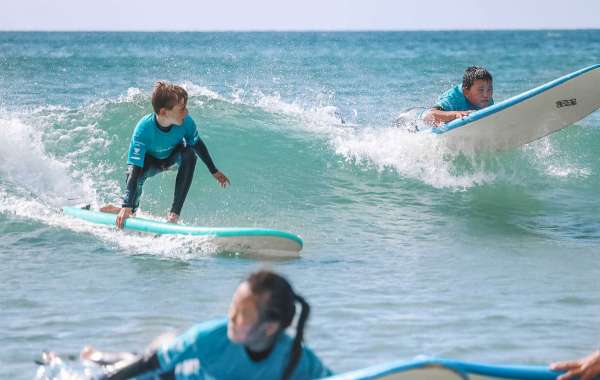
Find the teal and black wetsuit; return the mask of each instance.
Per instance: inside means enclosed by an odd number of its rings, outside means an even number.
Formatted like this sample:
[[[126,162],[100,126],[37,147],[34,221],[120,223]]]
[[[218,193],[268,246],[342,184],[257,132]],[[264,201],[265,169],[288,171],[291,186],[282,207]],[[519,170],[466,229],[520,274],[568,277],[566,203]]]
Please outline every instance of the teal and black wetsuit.
[[[132,137],[128,153],[128,168],[126,180],[126,189],[123,199],[122,207],[129,207],[135,211],[138,207],[143,185],[146,179],[170,168],[174,165],[178,165],[178,171],[176,179],[175,192],[171,212],[180,215],[182,207],[193,179],[197,153],[212,174],[218,171],[211,158],[206,146],[198,135],[196,124],[189,115],[185,117],[182,125],[172,125],[166,128],[159,125],[156,119],[156,114],[152,113],[143,117],[138,123]]]
[[[153,375],[162,379],[193,380],[236,380],[240,379],[251,380],[279,380],[289,360],[293,339],[285,333],[279,334],[272,347],[265,352],[259,353],[250,352],[242,345],[231,342],[227,335],[227,320],[216,320],[196,325],[177,338],[172,343],[108,376],[107,379],[112,380],[134,378],[143,378]],[[308,347],[303,346],[298,364],[291,373],[290,380],[305,380],[316,379],[332,375],[332,373]]]

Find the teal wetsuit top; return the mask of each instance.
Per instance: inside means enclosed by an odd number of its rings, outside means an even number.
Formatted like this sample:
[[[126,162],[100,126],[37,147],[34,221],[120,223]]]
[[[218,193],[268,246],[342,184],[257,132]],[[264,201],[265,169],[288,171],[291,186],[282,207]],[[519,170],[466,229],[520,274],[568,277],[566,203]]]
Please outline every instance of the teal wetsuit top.
[[[190,147],[203,161],[211,173],[215,174],[218,170],[214,164],[206,146],[198,134],[197,127],[191,116],[187,115],[184,119],[182,125],[172,125],[164,128],[158,124],[155,112],[142,117],[136,126],[131,139],[128,152],[128,164],[127,187],[123,199],[122,207],[137,209],[145,179],[176,164],[181,166],[182,152]],[[178,171],[173,205],[171,211],[179,215],[192,180],[195,166],[195,160],[179,170]],[[181,170],[183,170],[182,181],[179,181]]]
[[[128,164],[143,167],[145,155],[149,155],[157,159],[166,159],[178,145],[185,141],[187,146],[193,146],[198,142],[199,138],[196,125],[190,114],[185,117],[182,125],[175,125],[164,131],[157,127],[156,113],[152,113],[143,117],[138,123],[134,131],[130,144],[128,154]]]
[[[437,101],[433,108],[437,108],[444,111],[460,111],[479,110],[480,107],[469,102],[467,98],[464,95],[462,89],[462,84],[458,84],[447,91],[440,96]],[[490,105],[494,104],[493,99],[490,99]]]
[[[195,326],[179,337],[171,344],[158,350],[156,354],[160,368],[160,372],[168,372],[174,370],[176,380],[279,380],[290,358],[293,338],[282,332],[268,356],[257,361],[252,360],[244,346],[230,341],[227,335],[227,320],[218,320],[200,324]],[[316,379],[331,375],[331,371],[323,365],[317,356],[308,348],[303,346],[300,359],[289,380],[303,380]]]

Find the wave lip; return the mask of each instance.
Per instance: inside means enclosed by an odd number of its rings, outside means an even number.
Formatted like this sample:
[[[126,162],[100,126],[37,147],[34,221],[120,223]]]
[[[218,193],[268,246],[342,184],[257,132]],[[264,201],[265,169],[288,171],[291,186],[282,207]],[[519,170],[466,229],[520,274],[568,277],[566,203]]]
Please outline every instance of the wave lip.
[[[35,197],[53,206],[58,206],[66,202],[76,194],[83,194],[88,193],[92,190],[85,183],[73,181],[70,171],[71,167],[70,163],[56,158],[45,151],[44,147],[43,134],[18,119],[0,119],[0,131],[2,131],[2,144],[0,144],[0,170],[3,186],[10,186],[13,190],[35,195]]]

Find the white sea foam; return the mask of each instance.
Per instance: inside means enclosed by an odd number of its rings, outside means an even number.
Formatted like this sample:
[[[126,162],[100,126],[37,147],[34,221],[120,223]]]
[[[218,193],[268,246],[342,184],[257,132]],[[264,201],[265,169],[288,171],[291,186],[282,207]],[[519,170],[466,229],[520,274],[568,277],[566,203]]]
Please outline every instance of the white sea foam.
[[[186,81],[180,84],[188,93],[188,97],[204,97],[210,99],[226,100],[226,99],[217,92],[212,90],[206,86],[198,85],[190,81]]]
[[[324,103],[320,103],[316,105],[306,105],[299,102],[288,102],[283,100],[280,94],[266,95],[259,91],[254,93],[254,100],[250,105],[258,107],[268,112],[285,114],[299,119],[301,126],[309,131],[323,133],[332,133],[337,134],[337,127],[344,123],[342,116],[337,107]]]
[[[331,141],[336,152],[349,160],[373,166],[378,170],[392,169],[402,176],[420,181],[437,188],[450,188],[459,190],[471,187],[475,185],[492,182],[495,178],[495,174],[480,170],[472,171],[458,175],[454,171],[454,160],[456,153],[448,150],[434,135],[410,133],[401,129],[390,127],[386,128],[366,128],[337,136]]]
[[[70,166],[69,162],[62,161],[45,152],[41,133],[17,119],[0,120],[0,131],[3,142],[0,146],[0,173],[4,182],[10,183],[22,192],[28,192],[35,195],[44,202],[54,206],[63,204],[78,194],[84,194],[94,196],[94,192],[86,181],[73,181],[69,172]]]
[[[535,163],[543,170],[546,175],[554,177],[566,178],[589,177],[592,173],[592,169],[572,159],[568,154],[570,152],[561,152],[557,150],[551,142],[551,138],[545,138],[527,146],[525,150],[533,155]]]
[[[148,95],[142,89],[135,87],[129,87],[127,90],[126,94],[119,96],[116,101],[118,103],[132,103],[136,102],[140,100],[146,100]]]

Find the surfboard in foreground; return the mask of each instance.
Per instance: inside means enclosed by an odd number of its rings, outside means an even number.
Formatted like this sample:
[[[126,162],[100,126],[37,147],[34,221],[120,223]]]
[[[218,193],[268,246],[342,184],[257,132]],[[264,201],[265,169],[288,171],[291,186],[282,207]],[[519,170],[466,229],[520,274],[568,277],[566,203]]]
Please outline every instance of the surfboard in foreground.
[[[549,369],[545,366],[524,366],[494,365],[439,358],[423,358],[405,362],[397,362],[345,373],[327,378],[327,380],[421,380],[492,380],[503,379],[554,380],[560,373]]]
[[[426,357],[404,362],[396,362],[331,376],[321,380],[497,380],[501,379],[524,380],[555,380],[560,372],[550,370],[547,366],[503,365],[495,365],[447,359]],[[95,362],[79,359],[78,355],[69,356],[62,359],[55,354],[42,356],[43,360],[35,360],[39,365],[36,376],[36,380],[54,380],[99,378],[112,370],[123,366],[138,358],[135,354],[128,354],[130,359],[120,357],[127,353],[119,353],[111,355],[114,360]]]
[[[596,64],[564,76],[481,110],[472,113],[464,119],[455,120],[440,127],[420,131],[424,133],[434,133],[440,136],[451,149],[471,151],[495,151],[516,148],[551,134],[580,120],[600,108],[600,64]]]
[[[246,254],[284,258],[298,256],[303,246],[303,240],[297,235],[287,232],[272,229],[254,228],[238,228],[234,227],[224,228],[189,226],[150,220],[136,217],[131,217],[126,220],[124,229],[141,232],[156,234],[183,235],[209,237],[221,252],[237,252]],[[63,207],[63,213],[81,220],[101,225],[115,226],[116,220],[116,215],[74,207]]]

